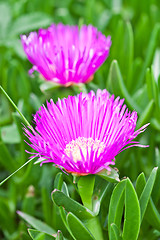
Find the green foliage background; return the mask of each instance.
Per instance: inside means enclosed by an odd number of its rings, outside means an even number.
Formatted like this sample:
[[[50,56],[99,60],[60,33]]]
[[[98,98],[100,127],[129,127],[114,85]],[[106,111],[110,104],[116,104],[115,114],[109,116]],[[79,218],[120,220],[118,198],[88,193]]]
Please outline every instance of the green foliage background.
[[[160,2],[155,0],[129,0],[98,0],[63,0],[59,1],[51,0],[7,0],[0,2],[0,83],[5,90],[28,120],[32,122],[32,116],[45,101],[51,97],[56,101],[58,97],[62,98],[71,94],[75,94],[80,90],[74,87],[66,88],[54,88],[40,80],[37,75],[32,79],[28,74],[31,65],[26,58],[21,46],[20,35],[43,28],[48,27],[52,22],[57,23],[61,22],[65,24],[92,24],[106,35],[112,35],[112,44],[109,57],[96,73],[93,81],[86,86],[87,90],[101,88],[105,88],[116,96],[124,97],[129,109],[137,111],[139,117],[137,128],[150,121],[150,125],[138,140],[143,144],[150,145],[148,149],[136,148],[127,149],[116,158],[116,166],[120,172],[120,178],[129,177],[134,185],[139,174],[145,172],[138,178],[141,183],[136,190],[139,197],[145,185],[145,176],[148,177],[154,167],[160,165],[159,149],[160,139]],[[31,163],[20,171],[0,188],[0,239],[14,240],[19,239],[32,239],[28,236],[26,223],[17,216],[16,210],[20,210],[43,221],[56,230],[60,229],[67,238],[71,239],[60,217],[58,207],[51,201],[51,192],[54,188],[55,176],[59,170],[48,165],[39,166]],[[0,182],[28,160],[29,155],[24,151],[30,148],[24,141],[25,137],[22,128],[22,120],[1,91],[0,96]],[[157,239],[160,235],[160,227],[157,227],[157,223],[149,222],[145,213],[138,239]],[[159,211],[160,183],[158,176],[151,192],[157,211]],[[63,177],[67,184],[72,197],[79,202],[80,198],[74,190],[69,178],[63,173]],[[107,240],[107,205],[103,204],[102,208],[106,215],[102,216]],[[110,194],[105,202],[110,201]],[[156,213],[158,219],[160,224],[160,216]],[[72,223],[73,216],[68,217]],[[114,230],[114,225],[110,231]]]

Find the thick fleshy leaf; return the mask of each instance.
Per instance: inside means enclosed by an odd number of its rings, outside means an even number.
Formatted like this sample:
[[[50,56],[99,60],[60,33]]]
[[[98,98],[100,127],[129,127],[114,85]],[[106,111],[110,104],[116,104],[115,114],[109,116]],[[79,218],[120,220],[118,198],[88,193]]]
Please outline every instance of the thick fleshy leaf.
[[[143,172],[138,176],[136,183],[136,190],[138,198],[140,198],[141,195],[146,183],[145,176]]]
[[[67,212],[71,212],[77,216],[78,218],[83,219],[92,218],[94,215],[90,210],[83,206],[79,203],[67,196],[62,192],[56,189],[52,192],[52,197],[53,201],[58,205],[56,206],[62,206]]]
[[[115,60],[113,60],[111,64],[109,73],[108,82],[109,82],[113,92],[116,95],[120,95],[120,96],[125,98],[125,100],[130,108],[135,110],[139,113],[141,113],[141,109],[139,107],[130,95],[124,83],[119,67],[118,62]]]
[[[153,198],[150,198],[145,214],[145,218],[149,223],[152,226],[160,230],[160,215],[152,199]],[[142,193],[144,188],[145,188],[146,182],[145,178],[144,173],[141,173],[138,177],[136,183],[136,191],[139,198],[140,198],[140,197]]]
[[[60,190],[62,189],[63,179],[62,173],[61,172],[57,173],[57,174],[54,181],[54,188]]]
[[[109,182],[114,182],[112,183],[116,182],[119,182],[120,180],[119,181],[119,176],[118,171],[113,168],[111,168],[111,171],[109,171],[105,169],[97,173],[97,175],[103,178]]]
[[[56,240],[63,240],[64,239],[63,236],[62,232],[59,230],[58,230],[56,238]]]
[[[110,239],[111,237],[111,224],[115,223],[117,226],[119,230],[120,230],[122,215],[123,215],[124,203],[124,196],[126,184],[126,180],[127,179],[123,180],[119,183],[117,185],[114,189],[111,198],[109,208],[108,223],[109,233]]]
[[[119,230],[115,223],[112,223],[111,225],[110,236],[110,240],[120,240],[123,238],[121,238]]]
[[[128,239],[137,240],[140,229],[140,208],[138,198],[135,190],[130,180],[128,179],[126,180],[125,199],[125,209],[124,222],[122,238],[125,240],[130,240]]]
[[[62,232],[59,230],[58,230],[56,238],[56,240],[63,240],[64,239],[63,236]]]
[[[92,211],[92,198],[94,187],[95,180],[95,176],[93,175],[88,175],[86,176],[81,176],[78,181],[78,187],[79,193],[81,197],[83,203],[85,207],[86,207]]]
[[[140,204],[141,214],[141,221],[142,221],[147,207],[151,194],[154,184],[155,181],[158,168],[154,168],[151,173],[149,178],[141,195],[139,200]]]
[[[95,239],[85,226],[74,214],[70,213],[67,216],[67,221],[70,229],[76,240],[93,240]]]
[[[149,223],[152,226],[160,231],[160,216],[159,212],[156,207],[152,199],[150,199],[148,205],[148,206],[145,213],[145,218]]]
[[[73,235],[68,225],[67,219],[67,215],[63,207],[59,207],[60,214],[63,222],[66,228],[74,240],[76,240]]]
[[[52,228],[46,224],[39,220],[27,214],[20,211],[17,211],[18,215],[20,216],[28,223],[37,230],[38,230],[42,232],[46,233],[50,235],[52,235],[56,233],[56,231]]]
[[[93,211],[95,215],[99,215],[98,214],[100,210],[101,204],[102,203],[104,198],[105,198],[106,195],[109,200],[111,195],[111,194],[114,187],[113,183],[109,183],[103,179],[100,179],[99,183],[97,184],[96,184],[94,192],[92,199],[93,205]]]
[[[47,234],[43,232],[33,229],[28,229],[29,234],[33,240],[52,240],[57,239],[55,237]]]
[[[66,196],[70,197],[69,194],[68,188],[66,183],[64,181],[62,187],[62,191]]]

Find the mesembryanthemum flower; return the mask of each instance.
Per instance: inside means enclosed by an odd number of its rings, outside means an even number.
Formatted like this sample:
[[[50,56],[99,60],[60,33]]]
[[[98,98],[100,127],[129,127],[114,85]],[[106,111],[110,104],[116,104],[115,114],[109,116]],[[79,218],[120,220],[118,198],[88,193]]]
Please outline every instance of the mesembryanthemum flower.
[[[57,25],[53,24],[47,29],[40,29],[38,33],[32,31],[27,38],[26,34],[21,36],[22,44],[29,61],[33,64],[33,68],[29,71],[31,75],[35,70],[39,72],[46,80],[52,81],[56,83],[68,86],[72,84],[84,83],[93,79],[93,75],[95,72],[106,59],[108,57],[109,51],[111,44],[111,38],[109,35],[107,38],[100,32],[96,28],[91,25],[88,26],[84,25],[79,30],[77,26],[62,25],[61,23]]]
[[[30,146],[38,152],[38,156],[46,159],[41,163],[51,162],[68,172],[75,173],[81,175],[97,173],[105,168],[110,170],[109,166],[115,164],[115,156],[126,148],[134,146],[139,146],[143,147],[143,145],[139,145],[139,142],[133,141],[139,133],[143,132],[148,124],[136,131],[135,130],[137,118],[137,114],[134,110],[132,113],[123,105],[124,99],[116,98],[115,100],[112,94],[111,98],[106,90],[98,90],[96,94],[92,91],[87,94],[81,93],[76,96],[70,96],[61,100],[59,99],[56,105],[53,101],[47,102],[47,107],[43,106],[37,112],[34,117],[35,129],[25,129],[26,134],[31,143]]]

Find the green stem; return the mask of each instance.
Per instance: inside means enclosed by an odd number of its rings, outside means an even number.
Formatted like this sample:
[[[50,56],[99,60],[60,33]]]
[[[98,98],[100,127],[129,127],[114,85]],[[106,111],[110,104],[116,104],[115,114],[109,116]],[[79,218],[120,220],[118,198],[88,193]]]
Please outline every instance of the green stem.
[[[10,102],[20,115],[27,125],[27,127],[28,125],[31,129],[32,127],[25,117],[24,116],[20,111],[16,105],[9,96],[6,92],[2,87],[1,85],[0,88],[3,92]]]
[[[37,157],[34,157],[30,159],[24,164],[14,172],[6,178],[1,182],[0,181],[0,186],[4,183],[16,173],[20,170],[26,165],[32,161],[32,160],[36,158]]]
[[[88,209],[92,211],[92,197],[94,188],[95,180],[95,175],[91,174],[92,175],[83,176],[82,175],[78,181],[78,190],[82,200],[84,206],[88,208]]]
[[[96,240],[104,240],[103,235],[102,229],[100,224],[98,216],[96,216],[96,217],[88,219],[84,222],[85,225],[94,237]]]

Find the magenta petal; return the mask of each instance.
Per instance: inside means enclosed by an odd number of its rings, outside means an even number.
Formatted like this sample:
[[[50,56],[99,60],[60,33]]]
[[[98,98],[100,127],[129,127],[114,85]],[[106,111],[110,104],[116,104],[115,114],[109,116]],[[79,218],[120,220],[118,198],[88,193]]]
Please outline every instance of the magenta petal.
[[[35,71],[37,71],[46,79],[66,86],[75,83],[84,83],[87,81],[91,80],[92,76],[95,72],[100,66],[108,57],[111,44],[111,36],[106,37],[94,27],[91,25],[87,26],[83,25],[79,31],[78,26],[74,26],[64,25],[60,23],[57,25],[53,24],[47,29],[40,29],[38,33],[35,32],[31,32],[28,37],[22,34],[21,39],[23,47],[28,59],[33,65],[32,69],[28,72],[31,74]]]
[[[115,164],[115,156],[122,151],[130,147],[136,146],[143,147],[147,147],[134,140],[139,134],[145,130],[148,124],[145,125],[135,132],[135,130],[137,119],[137,114],[134,110],[132,113],[123,104],[124,100],[119,98],[114,99],[114,94],[110,97],[108,91],[98,89],[96,94],[92,91],[87,94],[81,93],[76,96],[70,96],[61,100],[59,99],[56,105],[53,101],[47,102],[47,107],[43,106],[40,108],[34,116],[35,128],[25,128],[25,134],[30,141],[30,146],[35,149],[39,157],[46,159],[41,163],[52,162],[60,168],[66,171],[82,175],[85,174],[94,174],[104,169],[104,168],[109,169],[109,166]]]

